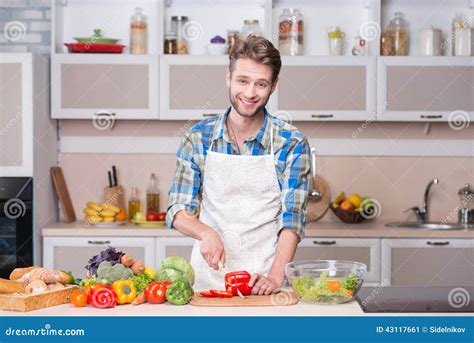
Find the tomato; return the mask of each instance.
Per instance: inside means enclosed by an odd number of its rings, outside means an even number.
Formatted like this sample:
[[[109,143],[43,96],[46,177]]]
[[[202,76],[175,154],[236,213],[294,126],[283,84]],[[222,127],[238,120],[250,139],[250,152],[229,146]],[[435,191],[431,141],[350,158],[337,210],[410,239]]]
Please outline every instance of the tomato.
[[[86,294],[88,303],[91,304],[92,298],[92,293],[96,290],[100,288],[104,287],[104,285],[96,283],[97,284],[88,285],[84,286],[84,293]]]
[[[90,293],[91,299],[91,303],[94,307],[99,308],[110,308],[115,307],[117,299],[117,296],[115,292],[112,288],[112,287],[104,285],[103,287],[97,289]]]
[[[198,294],[203,297],[210,298],[215,296],[213,295],[215,294],[211,293],[211,291],[201,291],[203,292],[199,292]]]
[[[161,212],[157,214],[157,220],[160,221],[165,221],[166,219],[166,212]]]
[[[231,298],[233,296],[232,292],[230,292],[222,290],[212,290],[211,288],[210,292],[213,296],[221,298]]]
[[[335,280],[328,280],[327,282],[327,286],[330,291],[335,292],[339,291],[341,288],[341,283],[339,281]]]
[[[87,297],[81,290],[77,289],[76,289],[72,291],[69,297],[70,302],[75,306],[78,307],[82,307],[86,306],[87,302]]]
[[[147,221],[157,221],[157,217],[159,215],[154,211],[150,210],[149,212],[148,210],[147,217]]]
[[[145,297],[148,302],[154,304],[158,304],[163,303],[166,299],[166,291],[168,287],[168,286],[163,283],[159,282],[151,282],[145,289],[144,294],[145,292]]]

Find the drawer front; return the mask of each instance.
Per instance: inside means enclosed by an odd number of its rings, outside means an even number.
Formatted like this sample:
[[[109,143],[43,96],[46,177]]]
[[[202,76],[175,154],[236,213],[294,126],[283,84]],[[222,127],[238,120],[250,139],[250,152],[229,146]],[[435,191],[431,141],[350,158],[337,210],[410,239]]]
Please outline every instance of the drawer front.
[[[434,115],[439,111],[453,111],[457,110],[468,111],[474,111],[474,95],[473,91],[474,79],[474,66],[388,66],[386,71],[387,95],[387,111],[432,111]]]
[[[366,70],[366,66],[283,66],[280,76],[278,96],[278,109],[291,111],[365,111],[367,107],[366,100],[367,95]]]
[[[306,238],[299,244],[293,261],[314,260],[344,260],[360,262],[367,265],[367,273],[364,281],[373,282],[380,282],[380,266],[379,262],[380,256],[380,240],[376,239],[366,239],[362,240],[346,239],[338,239],[326,238],[322,239],[310,238]]]
[[[148,65],[144,64],[69,64],[63,63],[61,67],[61,108],[78,109],[145,109],[149,108],[149,92]]]

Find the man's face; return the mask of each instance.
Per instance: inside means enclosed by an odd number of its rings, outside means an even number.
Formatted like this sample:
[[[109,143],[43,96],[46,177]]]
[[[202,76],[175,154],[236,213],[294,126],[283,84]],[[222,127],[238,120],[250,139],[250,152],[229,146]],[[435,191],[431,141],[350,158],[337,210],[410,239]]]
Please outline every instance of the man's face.
[[[232,73],[229,71],[227,72],[226,81],[229,88],[229,95],[231,104],[238,114],[244,117],[251,117],[261,112],[267,103],[270,96],[276,87],[277,81],[272,83],[272,70],[269,66],[257,63],[249,59],[238,59],[235,64],[235,69]]]

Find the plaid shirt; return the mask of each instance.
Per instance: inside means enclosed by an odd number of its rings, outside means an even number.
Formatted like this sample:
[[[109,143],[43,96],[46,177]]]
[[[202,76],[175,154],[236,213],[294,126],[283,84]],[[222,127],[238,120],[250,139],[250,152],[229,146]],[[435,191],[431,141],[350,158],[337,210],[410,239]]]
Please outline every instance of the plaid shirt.
[[[264,123],[254,138],[250,138],[244,142],[242,155],[258,156],[270,153],[270,130],[269,119],[273,124],[274,148],[275,158],[277,162],[275,167],[281,192],[281,198],[282,210],[280,216],[280,232],[283,228],[295,231],[301,239],[304,235],[304,229],[306,222],[306,209],[310,178],[310,149],[306,138],[293,126],[271,115],[265,110]],[[176,169],[173,182],[170,189],[166,220],[168,225],[171,229],[173,220],[178,211],[185,210],[192,212],[196,211],[200,204],[202,188],[202,177],[204,169],[204,163],[211,140],[215,142],[211,150],[221,153],[232,154],[239,154],[237,145],[230,139],[225,123],[230,107],[224,114],[200,121],[188,130],[182,139],[179,149],[176,155]]]

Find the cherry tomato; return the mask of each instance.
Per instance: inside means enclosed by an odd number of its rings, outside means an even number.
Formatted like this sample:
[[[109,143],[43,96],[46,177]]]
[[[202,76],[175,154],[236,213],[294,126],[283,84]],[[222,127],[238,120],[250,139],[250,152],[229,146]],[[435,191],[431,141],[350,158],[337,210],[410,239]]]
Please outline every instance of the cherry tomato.
[[[81,290],[77,289],[76,289],[72,291],[69,297],[70,302],[75,306],[78,307],[82,307],[86,306],[87,301],[87,297]]]
[[[212,290],[211,288],[210,292],[213,296],[221,298],[231,298],[233,296],[232,292],[230,292],[222,290]]]
[[[158,304],[163,303],[166,299],[166,291],[168,286],[163,283],[159,282],[151,282],[145,289],[145,297],[148,302],[154,304]]]
[[[157,213],[151,210],[149,212],[148,210],[147,217],[147,221],[157,221]]]
[[[161,212],[157,214],[157,220],[160,221],[165,221],[166,219],[166,212]]]
[[[101,288],[105,285],[96,283],[91,285],[86,285],[84,288],[84,293],[86,294],[88,303],[91,304],[92,298],[92,293],[96,290],[100,289]]]

